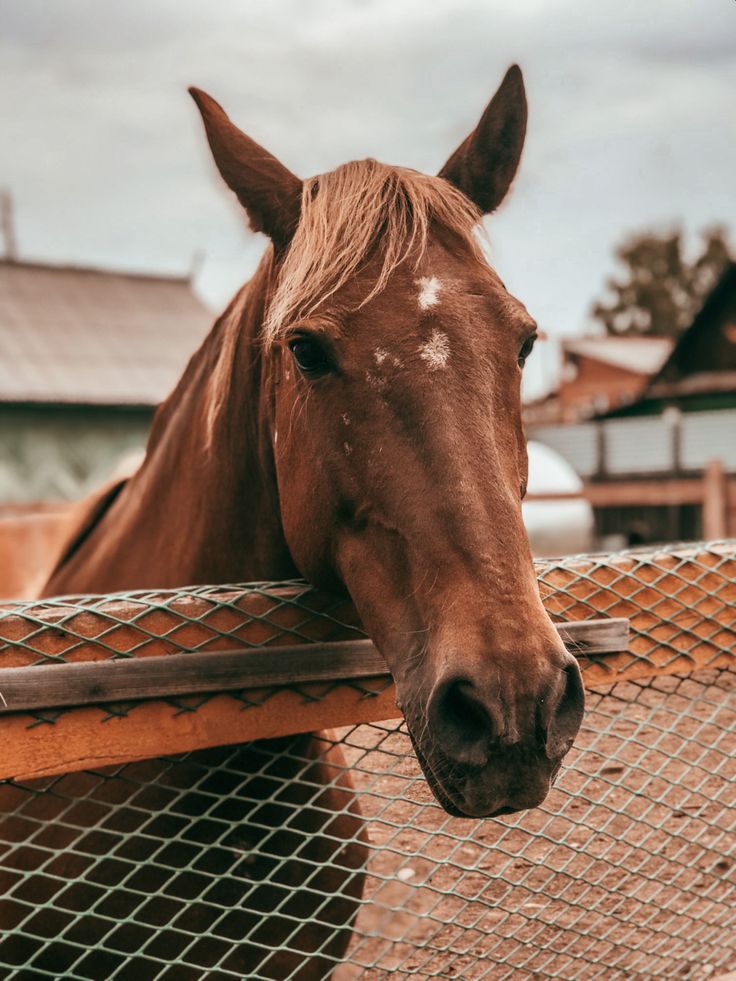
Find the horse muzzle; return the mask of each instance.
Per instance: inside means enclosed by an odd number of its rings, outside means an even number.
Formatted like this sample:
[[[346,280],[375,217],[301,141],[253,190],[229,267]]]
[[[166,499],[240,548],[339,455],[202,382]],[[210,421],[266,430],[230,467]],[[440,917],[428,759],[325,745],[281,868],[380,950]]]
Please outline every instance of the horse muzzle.
[[[560,768],[562,760],[573,744],[583,718],[584,698],[581,676],[576,660],[567,654],[551,673],[549,680],[536,691],[489,690],[466,675],[454,675],[439,679],[435,684],[422,711],[415,701],[405,716],[419,762],[438,801],[449,813],[470,817],[489,817],[537,807],[545,799]]]

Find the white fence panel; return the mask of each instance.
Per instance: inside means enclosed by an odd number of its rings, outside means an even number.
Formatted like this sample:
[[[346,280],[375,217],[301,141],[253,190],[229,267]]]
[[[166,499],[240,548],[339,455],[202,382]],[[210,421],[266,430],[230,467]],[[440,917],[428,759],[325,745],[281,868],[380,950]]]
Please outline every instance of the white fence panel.
[[[610,474],[630,474],[670,471],[674,464],[672,431],[670,426],[659,417],[614,420],[604,423],[606,468]]]
[[[682,419],[681,463],[684,469],[703,469],[710,460],[720,459],[726,470],[732,471],[736,470],[736,410],[721,410],[683,414]]]
[[[537,427],[528,432],[528,437],[549,447],[569,462],[578,475],[582,477],[594,476],[598,468],[598,457],[596,425],[592,423],[584,423],[579,425]]]

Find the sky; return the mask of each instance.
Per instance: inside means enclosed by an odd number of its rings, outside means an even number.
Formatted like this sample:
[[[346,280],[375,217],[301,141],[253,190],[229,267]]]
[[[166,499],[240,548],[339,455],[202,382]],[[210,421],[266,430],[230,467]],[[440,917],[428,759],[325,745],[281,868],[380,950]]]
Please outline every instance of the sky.
[[[290,0],[127,0],[126,4],[85,0],[0,0],[0,184],[12,192],[19,252],[25,258],[178,274],[196,267],[195,288],[213,309],[220,308],[254,268],[265,241],[248,230],[233,197],[220,185],[208,155],[199,119],[185,88],[193,83],[217,97],[240,127],[301,176],[323,172],[349,159],[368,156],[434,173],[474,125],[509,64],[518,61],[525,75],[530,111],[526,148],[517,180],[507,201],[487,222],[493,263],[509,289],[522,299],[552,340],[537,350],[527,369],[527,395],[538,395],[553,382],[559,356],[557,338],[590,330],[589,307],[615,269],[612,250],[624,236],[641,228],[685,227],[695,247],[697,231],[714,223],[736,226],[736,1],[726,0],[618,0],[608,3],[581,0]]]

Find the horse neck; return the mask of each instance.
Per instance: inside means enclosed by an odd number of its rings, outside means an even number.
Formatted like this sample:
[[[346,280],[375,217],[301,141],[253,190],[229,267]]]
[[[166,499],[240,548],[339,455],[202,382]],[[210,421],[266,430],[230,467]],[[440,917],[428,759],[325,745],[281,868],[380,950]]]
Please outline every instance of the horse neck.
[[[175,586],[198,583],[287,578],[296,574],[281,527],[268,417],[268,400],[263,390],[258,340],[272,265],[266,260],[223,315],[190,362],[176,389],[155,414],[144,463],[91,527],[80,529],[77,540],[48,582],[43,594]]]

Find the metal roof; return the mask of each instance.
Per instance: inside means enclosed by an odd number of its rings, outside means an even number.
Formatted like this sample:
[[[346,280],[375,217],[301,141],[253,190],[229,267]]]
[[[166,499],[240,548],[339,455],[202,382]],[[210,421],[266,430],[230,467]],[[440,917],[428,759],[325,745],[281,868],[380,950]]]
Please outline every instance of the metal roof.
[[[600,337],[587,337],[565,340],[563,345],[565,353],[581,356],[633,372],[649,376],[658,372],[668,357],[674,345],[673,339],[662,337],[602,336]]]
[[[192,293],[188,279],[130,274],[83,268],[56,266],[15,261],[0,261],[0,402],[89,404],[100,405],[156,405],[171,391],[189,359],[209,331],[214,317]]]

